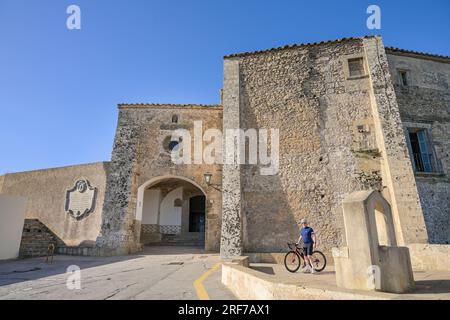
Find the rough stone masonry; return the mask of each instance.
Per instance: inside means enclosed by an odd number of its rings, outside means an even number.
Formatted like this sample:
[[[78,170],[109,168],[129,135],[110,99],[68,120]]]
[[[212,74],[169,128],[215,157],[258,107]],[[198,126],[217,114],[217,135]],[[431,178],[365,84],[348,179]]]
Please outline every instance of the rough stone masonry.
[[[95,166],[76,166],[35,173],[8,174],[0,177],[0,192],[22,195],[30,199],[26,216],[46,224],[50,216],[65,222],[46,225],[57,238],[60,246],[84,246],[89,254],[109,255],[130,253],[141,249],[143,241],[186,243],[200,240],[208,251],[220,251],[223,257],[231,257],[250,252],[281,252],[286,250],[286,242],[299,238],[297,220],[308,218],[320,241],[320,248],[326,252],[345,243],[341,206],[346,195],[359,190],[379,190],[391,205],[396,236],[400,245],[419,244],[449,244],[450,237],[450,57],[384,47],[380,37],[363,37],[288,46],[260,51],[228,55],[224,59],[224,82],[220,105],[121,104],[111,161],[101,165],[102,170],[92,171]],[[260,175],[261,164],[194,164],[176,165],[171,161],[170,152],[180,141],[172,141],[171,134],[174,130],[185,129],[194,134],[194,121],[202,121],[204,129],[279,129],[279,172],[273,175]],[[89,180],[98,191],[94,212],[85,219],[74,220],[64,212],[64,198],[66,190],[80,179]],[[47,188],[52,191],[52,205],[35,200],[44,196]],[[89,227],[89,238],[82,231],[87,219],[100,222]]]

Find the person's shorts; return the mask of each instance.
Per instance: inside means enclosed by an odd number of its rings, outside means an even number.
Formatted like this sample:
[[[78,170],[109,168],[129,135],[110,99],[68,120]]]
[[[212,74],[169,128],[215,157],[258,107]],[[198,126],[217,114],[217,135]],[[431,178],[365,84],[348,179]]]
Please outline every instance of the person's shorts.
[[[304,254],[307,256],[311,256],[313,252],[313,243],[307,243],[307,244],[305,243],[303,248],[304,250]]]

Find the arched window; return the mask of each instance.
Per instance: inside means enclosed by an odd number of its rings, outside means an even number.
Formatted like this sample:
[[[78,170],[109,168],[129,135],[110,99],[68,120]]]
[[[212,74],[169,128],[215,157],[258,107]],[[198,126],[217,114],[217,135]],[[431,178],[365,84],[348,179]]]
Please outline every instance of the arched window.
[[[178,123],[178,115],[173,115],[172,118],[172,123]]]

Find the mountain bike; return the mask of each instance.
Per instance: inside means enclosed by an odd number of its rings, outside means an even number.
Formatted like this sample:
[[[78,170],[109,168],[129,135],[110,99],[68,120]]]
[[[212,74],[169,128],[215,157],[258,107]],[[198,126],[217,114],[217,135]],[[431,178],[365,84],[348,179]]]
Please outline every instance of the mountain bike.
[[[303,258],[303,266],[306,267],[306,262],[305,260],[303,247],[302,247],[295,243],[287,243],[290,250],[285,256],[284,262],[285,266],[288,271],[293,273],[297,272],[302,264],[301,262]],[[316,272],[320,272],[324,270],[327,263],[325,255],[320,251],[314,250],[312,254],[312,263],[313,267]]]

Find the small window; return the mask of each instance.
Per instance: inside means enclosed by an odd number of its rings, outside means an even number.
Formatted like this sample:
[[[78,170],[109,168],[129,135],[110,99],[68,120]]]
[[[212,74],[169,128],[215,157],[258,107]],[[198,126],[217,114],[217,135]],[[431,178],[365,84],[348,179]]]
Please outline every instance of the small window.
[[[170,152],[172,151],[179,146],[182,141],[182,140],[181,136],[178,141],[173,139],[172,136],[167,136],[164,140],[162,144],[163,144],[163,148],[168,152]]]
[[[433,150],[428,137],[427,129],[419,128],[408,128],[409,141],[411,154],[415,171],[418,172],[437,172],[437,166]]]
[[[173,151],[179,144],[179,142],[177,141],[170,141],[169,146],[169,151]]]
[[[400,85],[404,86],[408,86],[408,74],[406,70],[400,70],[398,71],[399,81]]]
[[[370,129],[368,125],[358,125],[357,127],[358,133],[369,133],[370,131]]]
[[[178,123],[178,115],[173,115],[172,118],[172,123]]]
[[[356,58],[348,59],[349,77],[356,77],[363,76],[365,75],[364,62],[362,57],[358,57],[360,58]]]

